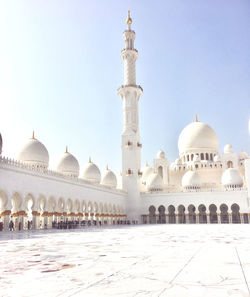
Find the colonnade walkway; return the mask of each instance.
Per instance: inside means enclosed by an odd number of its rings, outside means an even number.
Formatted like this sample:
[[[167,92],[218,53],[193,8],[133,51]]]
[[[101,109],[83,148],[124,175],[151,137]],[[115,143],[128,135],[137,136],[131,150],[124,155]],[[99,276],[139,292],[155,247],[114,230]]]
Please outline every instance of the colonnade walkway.
[[[229,223],[238,224],[249,224],[250,220],[250,215],[249,211],[240,211],[240,208],[238,204],[235,203],[231,205],[231,211],[229,211],[229,207],[225,204],[222,204],[218,207],[214,204],[209,205],[206,209],[206,206],[202,204],[196,207],[192,204],[187,207],[187,210],[183,205],[179,205],[176,209],[172,204],[167,207],[162,205],[158,207],[158,212],[156,212],[156,207],[152,205],[149,208],[149,213],[142,215],[142,223],[145,224],[221,224],[231,224]]]

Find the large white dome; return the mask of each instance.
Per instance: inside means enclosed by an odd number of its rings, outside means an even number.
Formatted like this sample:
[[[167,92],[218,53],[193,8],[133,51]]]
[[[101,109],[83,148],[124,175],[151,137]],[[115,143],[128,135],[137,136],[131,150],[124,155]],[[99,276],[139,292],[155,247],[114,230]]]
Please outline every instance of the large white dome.
[[[239,172],[236,168],[227,168],[222,175],[222,180],[221,178],[222,184],[226,187],[242,187],[243,183],[243,180]]]
[[[100,183],[101,179],[101,174],[99,169],[90,159],[88,163],[85,167],[84,167],[82,176],[84,180],[86,180],[95,183]]]
[[[200,188],[200,178],[197,172],[189,170],[189,171],[186,172],[182,178],[182,187],[186,188],[187,189],[195,189]]]
[[[17,159],[25,163],[36,167],[47,168],[48,168],[49,162],[49,155],[47,150],[45,146],[39,141],[34,137],[34,133],[33,132],[32,138],[29,139],[20,151],[18,155]]]
[[[65,175],[73,177],[78,177],[79,175],[79,164],[77,160],[73,155],[68,152],[67,147],[66,150],[64,154],[62,156],[60,160],[57,165],[57,171]]]
[[[178,140],[178,144],[179,154],[182,155],[186,153],[193,152],[210,152],[217,153],[218,151],[218,139],[216,134],[212,128],[208,125],[202,122],[195,121],[186,126],[182,131],[180,135]]]
[[[115,175],[107,166],[107,168],[103,174],[102,176],[101,183],[101,184],[112,188],[116,188],[117,184],[117,180]]]
[[[157,173],[152,173],[148,178],[146,184],[148,192],[149,191],[162,191],[163,189],[163,180],[161,176]]]

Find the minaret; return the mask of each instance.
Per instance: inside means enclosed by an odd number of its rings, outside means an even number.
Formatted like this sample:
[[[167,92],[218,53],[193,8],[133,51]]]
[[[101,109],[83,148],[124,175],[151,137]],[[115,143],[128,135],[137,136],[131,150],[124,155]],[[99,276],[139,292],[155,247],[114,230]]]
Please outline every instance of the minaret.
[[[127,25],[127,30],[124,31],[123,36],[125,43],[125,47],[121,52],[121,56],[124,62],[124,84],[118,89],[118,93],[121,97],[122,101],[123,115],[122,147],[122,179],[123,189],[128,191],[128,196],[132,199],[129,203],[131,208],[136,209],[140,194],[139,191],[139,179],[141,164],[141,148],[139,128],[138,101],[143,92],[142,88],[136,84],[136,68],[135,64],[138,56],[138,51],[134,48],[135,32],[131,30],[132,20],[130,16],[130,11],[128,11],[128,17],[126,21]]]

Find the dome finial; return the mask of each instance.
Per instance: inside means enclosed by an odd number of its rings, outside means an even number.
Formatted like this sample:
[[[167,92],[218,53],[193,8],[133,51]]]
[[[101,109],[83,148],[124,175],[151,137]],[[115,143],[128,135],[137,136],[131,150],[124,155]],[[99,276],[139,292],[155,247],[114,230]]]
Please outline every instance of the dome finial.
[[[130,10],[128,10],[128,16],[126,21],[126,25],[127,23],[129,30],[130,28],[131,23],[132,25],[132,20],[130,16]]]
[[[146,167],[150,166],[148,165],[148,161],[146,161]]]
[[[88,162],[91,163],[92,163],[90,155],[89,158]]]
[[[68,153],[68,146],[66,146],[65,154],[66,153]]]
[[[32,139],[35,139],[35,133],[33,129],[32,134]]]
[[[196,114],[195,112],[195,122],[198,122],[197,112]]]
[[[107,163],[106,170],[109,170],[108,164]]]

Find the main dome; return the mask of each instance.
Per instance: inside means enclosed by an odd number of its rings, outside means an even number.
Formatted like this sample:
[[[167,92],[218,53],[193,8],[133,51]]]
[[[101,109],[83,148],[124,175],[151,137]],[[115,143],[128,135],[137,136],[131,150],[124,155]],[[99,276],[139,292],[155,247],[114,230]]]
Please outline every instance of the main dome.
[[[218,139],[216,134],[212,128],[208,125],[202,122],[195,121],[186,126],[182,131],[179,137],[178,142],[178,147],[180,156],[186,153],[193,152],[201,152],[199,151],[206,152],[212,152],[217,154],[218,150]]]

